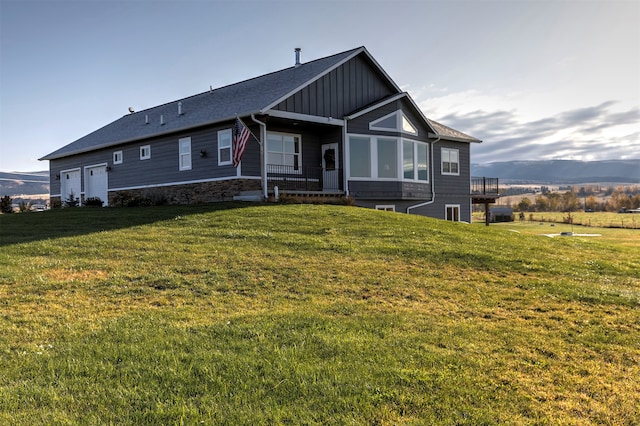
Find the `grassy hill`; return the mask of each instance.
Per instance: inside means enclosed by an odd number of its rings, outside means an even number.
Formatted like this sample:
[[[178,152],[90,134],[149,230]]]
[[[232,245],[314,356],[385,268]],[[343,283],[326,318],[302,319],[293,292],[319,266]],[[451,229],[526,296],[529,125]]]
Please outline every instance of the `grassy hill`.
[[[638,230],[614,230],[616,238],[547,238],[498,227],[486,227],[342,206],[221,204],[132,209],[69,209],[0,217],[0,424],[469,424],[596,424],[629,425],[640,423],[640,263]]]

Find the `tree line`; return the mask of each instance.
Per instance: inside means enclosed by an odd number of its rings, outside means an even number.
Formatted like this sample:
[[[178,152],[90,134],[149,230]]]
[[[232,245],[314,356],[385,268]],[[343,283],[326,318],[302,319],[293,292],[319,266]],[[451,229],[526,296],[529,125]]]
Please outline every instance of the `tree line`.
[[[522,212],[542,212],[561,211],[570,212],[583,210],[588,211],[615,212],[625,210],[640,208],[640,186],[626,187],[621,186],[619,187],[612,187],[596,192],[590,187],[573,188],[563,193],[547,191],[540,194],[531,199],[526,197],[514,206],[509,206]]]

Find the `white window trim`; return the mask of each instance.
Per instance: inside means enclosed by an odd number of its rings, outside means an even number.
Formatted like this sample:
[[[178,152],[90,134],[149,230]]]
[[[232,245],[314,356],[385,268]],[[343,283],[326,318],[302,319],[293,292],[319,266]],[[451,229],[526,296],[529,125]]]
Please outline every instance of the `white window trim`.
[[[400,132],[414,135],[418,134],[417,128],[413,122],[406,116],[402,110],[396,110],[396,111],[374,120],[369,123],[369,130],[377,131],[394,132]],[[395,116],[395,128],[379,127],[377,124],[393,116]],[[405,119],[414,130],[410,131],[404,130],[403,119]]]
[[[113,152],[113,163],[114,165],[123,163],[123,151],[121,150],[119,151],[117,151]],[[117,158],[119,155],[119,161]]]
[[[448,148],[442,147],[441,150],[441,175],[459,176],[460,174],[460,154],[459,149],[453,148]],[[457,155],[457,172],[445,172],[444,169],[444,163],[445,163],[443,154],[445,150],[448,151],[456,151]]]
[[[180,138],[178,142],[178,162],[180,171],[191,170],[192,168],[192,156],[191,141],[191,137],[184,138]],[[182,153],[182,147],[183,143],[188,143],[189,150],[188,154],[186,153]],[[187,157],[188,155],[189,159],[188,165],[183,166],[183,157]]]
[[[458,220],[452,220],[450,221],[459,222],[461,219],[461,215],[460,204],[445,204],[445,217],[444,215],[445,220],[449,220],[447,218],[447,212],[449,208],[457,209],[458,213],[457,211]]]
[[[395,212],[395,205],[375,205],[375,209],[378,210]]]
[[[265,148],[265,158],[268,164],[268,158],[270,152],[276,153],[276,151],[269,151],[268,147],[268,143],[269,135],[291,136],[298,139],[299,147],[299,153],[297,154],[299,157],[299,165],[298,170],[294,170],[290,173],[295,174],[302,174],[303,164],[303,148],[302,135],[293,133],[282,132],[268,131],[266,136],[267,142]]]
[[[430,160],[429,155],[429,144],[425,142],[418,141],[407,138],[401,138],[402,140],[401,152],[403,157],[401,162],[402,178],[403,181],[423,183],[429,183]],[[409,179],[404,177],[404,142],[412,143],[413,147],[414,179]],[[427,179],[423,180],[418,178],[419,175],[418,170],[418,147],[419,143],[425,145],[427,156]]]
[[[145,146],[140,146],[140,160],[147,160],[151,158],[151,145],[143,145]],[[147,155],[143,155],[145,149],[148,153]]]
[[[369,141],[371,162],[370,167],[371,177],[361,177],[351,176],[351,171],[349,166],[348,175],[348,179],[368,181],[400,181],[422,183],[426,184],[429,183],[429,175],[431,164],[430,165],[429,143],[418,141],[412,139],[395,136],[375,135],[347,133],[347,145],[349,145],[351,137],[369,138]],[[378,138],[387,139],[396,139],[396,164],[397,177],[393,178],[385,177],[378,177],[378,150],[377,144]],[[415,175],[414,179],[404,178],[404,166],[403,162],[404,158],[403,145],[405,141],[413,143],[414,155],[414,165]],[[426,145],[427,151],[427,180],[418,180],[417,164],[418,160],[417,155],[417,148],[418,144],[422,144]],[[346,163],[350,164],[350,157]],[[347,154],[350,156],[350,149]]]
[[[233,144],[232,129],[225,129],[217,132],[217,139],[218,161],[218,166],[228,165],[232,164],[233,156]],[[221,134],[228,134],[230,143],[229,147],[220,147]],[[221,153],[222,149],[229,149],[229,161],[221,161]]]

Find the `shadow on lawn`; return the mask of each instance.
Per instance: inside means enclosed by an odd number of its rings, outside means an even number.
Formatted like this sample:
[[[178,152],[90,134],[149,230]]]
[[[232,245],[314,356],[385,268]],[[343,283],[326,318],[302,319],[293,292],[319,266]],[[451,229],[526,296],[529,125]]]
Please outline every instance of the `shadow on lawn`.
[[[242,208],[257,205],[253,203],[239,202],[221,202],[216,203],[197,205],[181,205],[169,206],[121,208],[116,207],[102,208],[83,207],[59,209],[42,212],[0,215],[0,247],[21,243],[81,235],[126,228],[172,219],[178,216],[185,216],[210,212]]]

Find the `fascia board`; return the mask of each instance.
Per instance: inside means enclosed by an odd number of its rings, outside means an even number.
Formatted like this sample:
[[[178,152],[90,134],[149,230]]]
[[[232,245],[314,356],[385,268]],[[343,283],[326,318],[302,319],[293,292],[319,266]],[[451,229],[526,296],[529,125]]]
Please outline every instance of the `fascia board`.
[[[374,104],[362,110],[350,115],[345,117],[345,119],[350,120],[354,119],[390,103],[402,98],[402,97],[406,96],[406,93],[400,93],[391,97],[380,102]]]
[[[302,114],[276,110],[269,110],[264,113],[272,117],[289,119],[322,124],[326,124],[340,126],[344,126],[345,122],[344,120],[330,117],[319,116]]]
[[[446,140],[455,142],[474,143],[482,143],[482,140],[477,139],[473,138],[473,139],[460,138],[451,136],[441,135],[437,133],[430,133],[429,132],[428,137],[432,139],[439,138],[442,140]]]
[[[213,121],[197,124],[180,128],[172,129],[166,131],[138,137],[110,142],[92,146],[56,155],[52,153],[38,159],[39,161],[59,159],[75,155],[107,148],[114,146],[135,142],[167,135],[205,126],[217,124],[223,122],[233,120],[238,116],[234,115]],[[251,113],[243,114],[243,117],[251,115]]]

